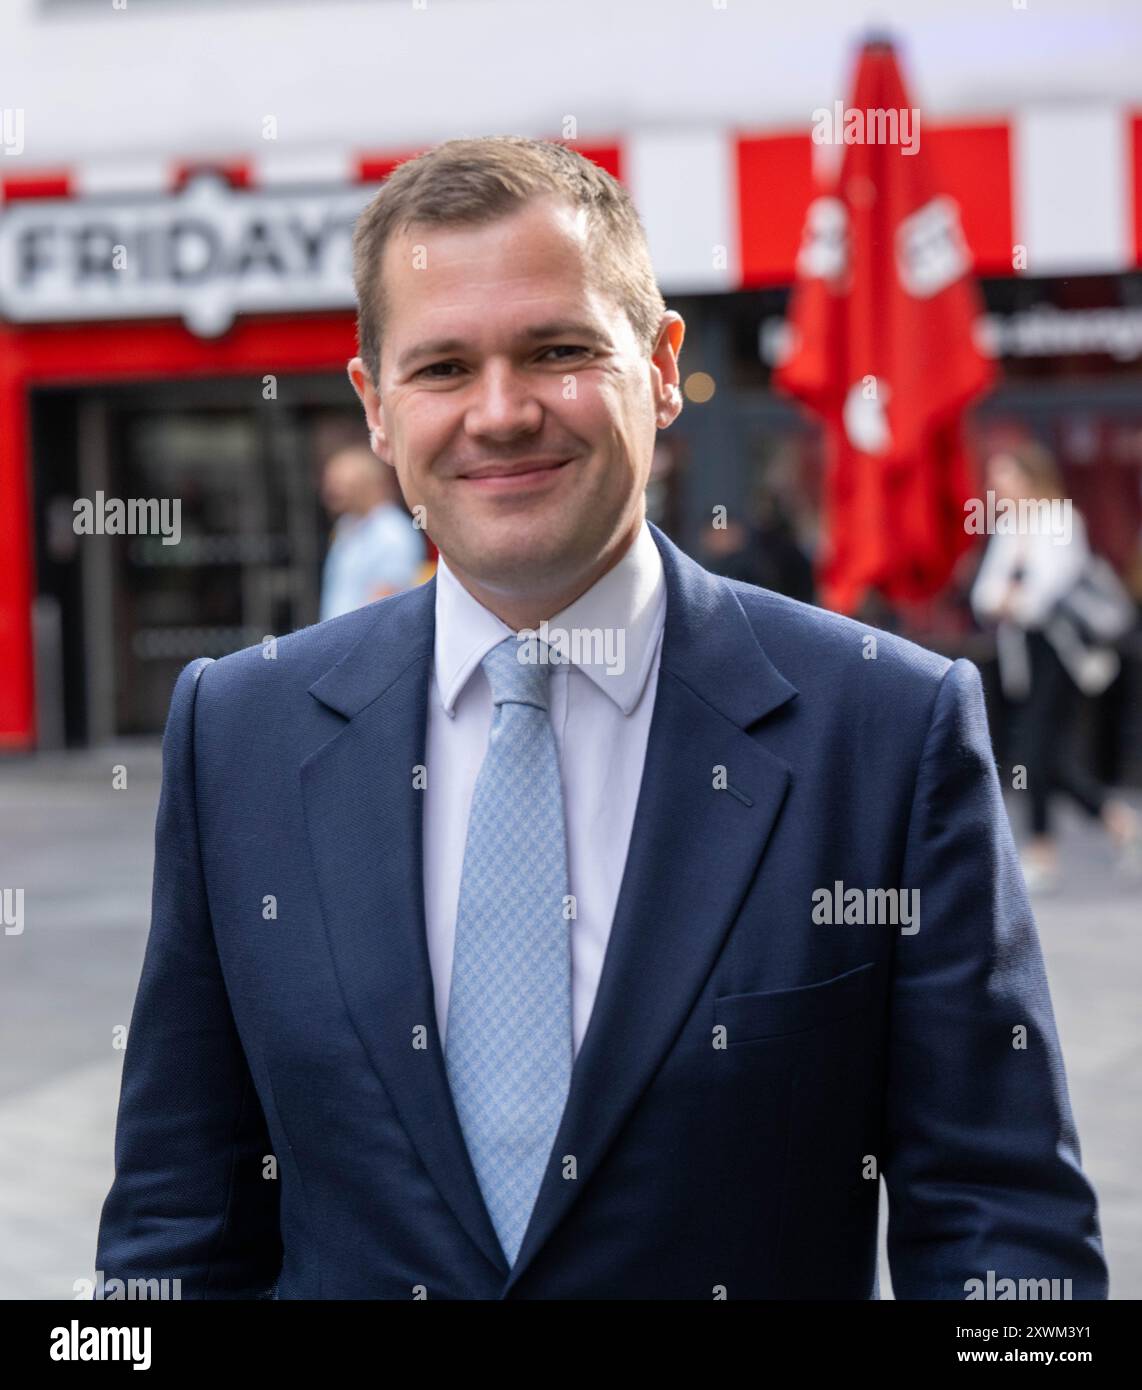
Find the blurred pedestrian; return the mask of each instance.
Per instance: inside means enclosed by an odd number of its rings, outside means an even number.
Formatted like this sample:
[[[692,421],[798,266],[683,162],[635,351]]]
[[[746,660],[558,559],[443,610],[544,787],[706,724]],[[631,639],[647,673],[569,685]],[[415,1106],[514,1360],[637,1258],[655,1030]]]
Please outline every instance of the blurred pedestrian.
[[[1065,497],[1061,476],[1052,455],[1037,443],[1021,441],[993,454],[987,465],[988,489],[994,494],[995,522],[985,556],[971,591],[971,605],[980,621],[995,622],[1001,688],[1015,708],[1015,764],[1025,767],[1030,804],[1031,838],[1022,856],[1025,876],[1032,891],[1052,889],[1058,882],[1058,854],[1050,813],[1051,793],[1064,792],[1104,827],[1124,858],[1137,858],[1140,833],[1136,813],[1071,760],[1068,743],[1081,695],[1098,695],[1110,685],[1121,667],[1110,640],[1133,621],[1132,605],[1106,565],[1090,552],[1084,519]],[[1066,522],[1062,527],[1046,524],[1050,518]]]
[[[422,536],[405,508],[394,470],[376,457],[366,443],[337,449],[325,462],[321,485],[322,503],[336,518],[323,573],[320,615],[322,621],[416,585],[427,557]]]
[[[787,507],[777,493],[766,488],[758,488],[751,517],[746,521],[728,518],[724,527],[711,527],[703,537],[701,561],[712,572],[811,603],[816,599],[811,560],[800,544]]]

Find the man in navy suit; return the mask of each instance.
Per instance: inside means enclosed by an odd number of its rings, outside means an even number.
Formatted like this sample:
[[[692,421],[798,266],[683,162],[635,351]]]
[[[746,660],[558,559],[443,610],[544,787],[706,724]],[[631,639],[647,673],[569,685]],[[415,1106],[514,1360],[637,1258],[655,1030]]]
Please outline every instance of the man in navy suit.
[[[1002,804],[976,667],[699,567],[646,519],[644,497],[656,432],[677,418],[682,319],[665,309],[631,201],[613,178],[558,144],[500,138],[450,142],[397,168],[359,221],[354,242],[361,354],[349,364],[373,443],[441,552],[430,584],[218,661],[194,660],[178,676],[166,729],[150,935],[125,1057],[113,1186],[104,1206],[96,1259],[103,1278],[180,1278],[183,1297],[329,1299],[876,1298],[878,1180],[887,1181],[891,1278],[898,1298],[966,1299],[1009,1280],[1024,1297],[1107,1297],[1095,1195],[1083,1172],[1039,945]]]

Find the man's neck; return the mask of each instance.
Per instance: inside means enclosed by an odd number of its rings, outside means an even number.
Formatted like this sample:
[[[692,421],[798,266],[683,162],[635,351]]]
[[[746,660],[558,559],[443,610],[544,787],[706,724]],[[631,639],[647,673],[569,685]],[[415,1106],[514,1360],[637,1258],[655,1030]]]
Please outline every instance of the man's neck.
[[[534,589],[518,594],[486,587],[444,557],[449,568],[466,590],[480,603],[515,631],[537,629],[542,621],[548,621],[584,594],[621,561],[634,543],[642,527],[641,516],[625,538],[599,558],[592,567],[558,589],[546,594],[537,593]]]

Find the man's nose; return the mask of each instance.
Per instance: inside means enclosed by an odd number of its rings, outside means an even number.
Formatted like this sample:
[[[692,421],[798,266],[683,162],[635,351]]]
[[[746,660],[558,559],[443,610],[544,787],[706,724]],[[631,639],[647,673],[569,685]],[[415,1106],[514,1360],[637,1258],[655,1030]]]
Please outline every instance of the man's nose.
[[[536,431],[542,424],[543,408],[526,374],[509,363],[486,364],[475,380],[465,419],[465,426],[469,433],[505,439]]]

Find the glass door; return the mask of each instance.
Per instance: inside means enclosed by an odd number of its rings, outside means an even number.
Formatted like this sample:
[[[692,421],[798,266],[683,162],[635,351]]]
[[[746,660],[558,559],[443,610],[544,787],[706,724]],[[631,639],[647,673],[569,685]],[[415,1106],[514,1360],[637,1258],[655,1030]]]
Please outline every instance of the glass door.
[[[203,399],[200,387],[164,387],[158,400],[133,391],[108,405],[108,480],[113,498],[151,504],[151,518],[161,518],[160,528],[114,538],[110,577],[114,659],[114,727],[119,735],[161,732],[174,680],[184,663],[198,656],[219,657],[316,621],[325,522],[319,505],[303,412],[281,402],[246,404],[233,400],[235,382]]]

